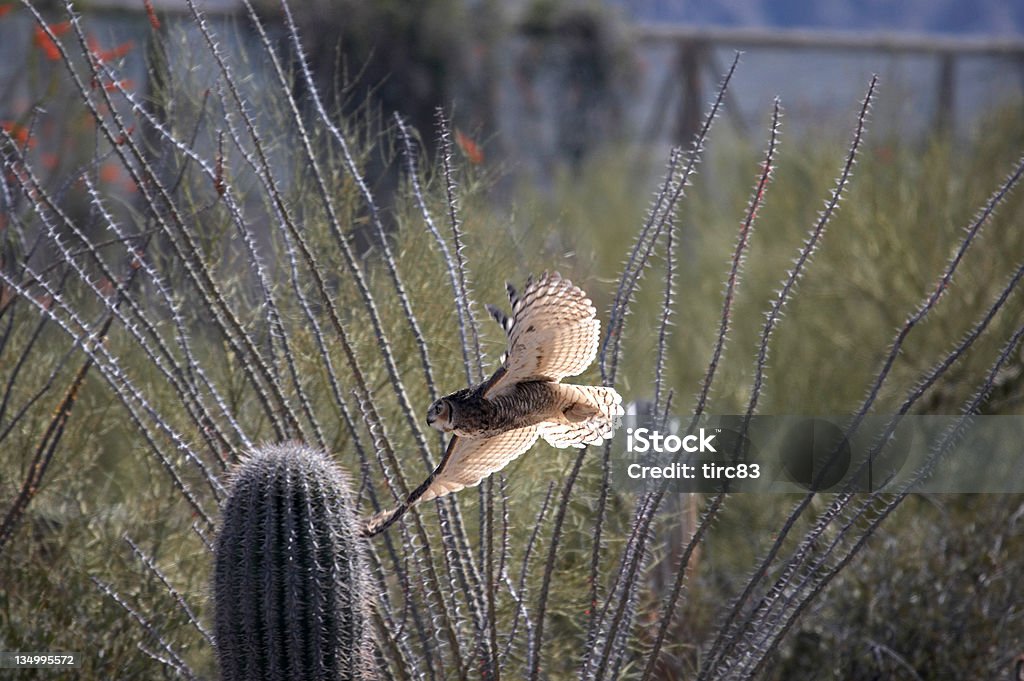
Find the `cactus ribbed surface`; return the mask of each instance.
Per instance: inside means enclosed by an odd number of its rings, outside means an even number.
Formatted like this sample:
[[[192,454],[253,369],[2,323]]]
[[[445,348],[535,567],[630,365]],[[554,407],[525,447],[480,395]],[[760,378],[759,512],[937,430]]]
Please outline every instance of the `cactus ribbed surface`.
[[[239,465],[232,478],[228,496],[222,507],[222,522],[216,542],[214,585],[217,651],[222,681],[297,679],[373,679],[368,617],[368,580],[347,478],[325,453],[298,443],[262,446]]]

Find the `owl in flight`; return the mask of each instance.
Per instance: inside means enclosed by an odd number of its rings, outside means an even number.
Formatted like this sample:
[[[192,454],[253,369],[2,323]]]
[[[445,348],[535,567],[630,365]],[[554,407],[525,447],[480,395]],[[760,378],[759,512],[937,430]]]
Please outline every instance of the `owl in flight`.
[[[540,437],[556,448],[581,447],[611,439],[619,416],[623,414],[620,395],[611,387],[562,384],[561,379],[582,373],[595,360],[601,330],[595,308],[584,292],[556,272],[529,279],[522,294],[507,284],[512,311],[511,318],[489,304],[486,309],[507,333],[507,348],[495,373],[481,384],[452,393],[433,402],[427,411],[427,424],[452,436],[437,468],[398,507],[373,515],[364,529],[365,536],[374,536],[395,522],[412,506],[477,484],[527,451]]]

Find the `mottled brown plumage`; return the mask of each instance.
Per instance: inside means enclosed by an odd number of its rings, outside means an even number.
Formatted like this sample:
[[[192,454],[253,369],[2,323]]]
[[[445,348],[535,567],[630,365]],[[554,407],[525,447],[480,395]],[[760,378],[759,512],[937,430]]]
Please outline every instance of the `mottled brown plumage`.
[[[432,427],[452,435],[443,458],[432,474],[399,506],[370,518],[365,534],[373,535],[389,527],[412,505],[478,484],[532,447],[539,436],[557,448],[597,445],[610,438],[622,413],[621,398],[612,387],[560,384],[561,379],[582,373],[595,359],[601,330],[594,306],[584,292],[556,272],[529,279],[522,294],[507,286],[513,315],[509,316],[489,305],[488,310],[507,332],[507,350],[497,371],[481,384],[452,393],[434,402],[428,410],[427,421]]]

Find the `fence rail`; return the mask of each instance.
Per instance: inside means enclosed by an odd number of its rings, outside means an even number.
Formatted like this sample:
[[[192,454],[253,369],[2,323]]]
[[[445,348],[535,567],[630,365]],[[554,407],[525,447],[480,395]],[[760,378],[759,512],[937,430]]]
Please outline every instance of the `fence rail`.
[[[704,98],[701,72],[706,70],[716,79],[722,70],[715,64],[712,47],[755,48],[929,55],[938,60],[934,125],[936,132],[945,133],[952,129],[956,90],[956,61],[963,57],[992,57],[1018,60],[1024,73],[1024,38],[975,36],[961,37],[906,32],[860,32],[827,30],[734,28],[642,23],[634,26],[633,34],[640,43],[674,43],[677,51],[673,66],[668,69],[647,134],[653,138],[659,135],[664,125],[663,116],[681,84],[682,100],[673,136],[676,143],[686,144],[698,130]]]
[[[879,32],[875,33],[827,30],[702,27],[697,26],[641,23],[634,26],[633,33],[638,39],[646,41],[691,42],[715,43],[740,47],[760,47],[794,49],[826,49],[833,50],[946,54],[961,56],[1016,56],[1024,58],[1024,38],[975,36],[962,37],[905,32]]]

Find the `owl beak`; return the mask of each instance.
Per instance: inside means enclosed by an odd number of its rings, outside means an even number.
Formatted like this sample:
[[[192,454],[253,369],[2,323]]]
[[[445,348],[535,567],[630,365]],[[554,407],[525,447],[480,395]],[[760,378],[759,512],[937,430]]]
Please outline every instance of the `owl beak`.
[[[426,419],[428,426],[432,426],[435,420],[435,418],[432,413],[428,413]]]

